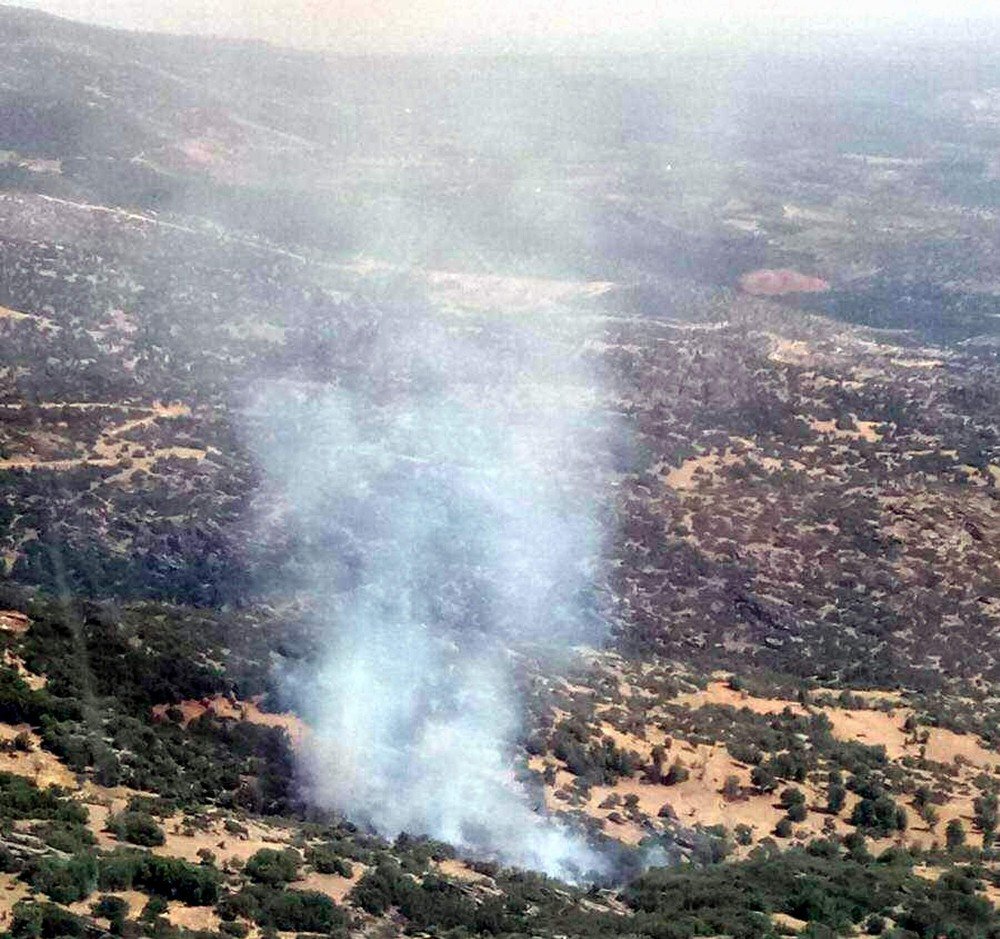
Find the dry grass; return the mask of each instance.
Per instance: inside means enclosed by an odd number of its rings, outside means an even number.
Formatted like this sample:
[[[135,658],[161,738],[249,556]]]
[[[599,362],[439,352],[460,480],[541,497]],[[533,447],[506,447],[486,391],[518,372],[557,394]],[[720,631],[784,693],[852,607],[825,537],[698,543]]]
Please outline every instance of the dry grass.
[[[41,749],[41,739],[26,725],[0,724],[0,740],[8,744],[20,734],[27,734],[31,751],[16,750],[6,747],[0,751],[0,771],[28,778],[41,788],[57,785],[67,789],[74,790],[79,788],[77,777],[54,755]]]
[[[246,702],[220,695],[209,698],[183,701],[176,705],[157,705],[151,710],[154,720],[162,721],[168,719],[168,712],[174,707],[182,714],[181,725],[186,727],[193,721],[209,713],[219,719],[242,721],[285,730],[294,746],[300,747],[310,732],[308,726],[295,715],[288,713],[274,713],[262,711],[256,699]]]
[[[114,480],[126,481],[139,470],[151,471],[158,461],[170,458],[200,461],[206,458],[208,451],[200,448],[173,446],[150,449],[143,445],[120,439],[137,428],[149,426],[160,420],[169,420],[190,416],[190,407],[182,403],[154,403],[148,407],[138,409],[142,415],[105,430],[95,442],[90,452],[75,457],[57,458],[46,458],[44,452],[12,456],[0,461],[0,469],[16,469],[58,471],[66,471],[85,466],[112,468],[121,466],[123,470]],[[101,406],[81,403],[79,407],[96,408]],[[146,454],[139,456],[140,450]]]
[[[545,788],[546,808],[555,814],[573,808],[601,821],[606,835],[635,845],[657,825],[660,810],[668,805],[679,823],[686,826],[749,825],[756,840],[771,834],[778,821],[786,814],[775,794],[758,793],[751,785],[751,767],[735,760],[722,743],[696,745],[674,738],[665,749],[664,767],[678,760],[689,770],[689,779],[669,786],[651,783],[638,776],[619,780],[614,786],[593,786],[585,805],[558,796],[573,792],[574,777],[552,756],[531,758],[529,768],[541,773],[549,766],[556,770],[554,783]],[[940,728],[921,727],[909,732],[905,725],[913,710],[899,703],[899,697],[877,692],[857,695],[873,704],[865,708],[818,707],[776,697],[759,697],[731,688],[725,680],[713,680],[703,689],[680,694],[671,701],[694,710],[707,705],[729,706],[762,715],[822,713],[829,719],[834,738],[885,747],[888,758],[896,763],[906,757],[946,764],[952,792],[948,803],[937,807],[939,817],[933,829],[928,829],[908,796],[900,800],[910,814],[910,826],[903,835],[872,841],[875,851],[897,843],[928,848],[943,841],[944,828],[952,818],[960,818],[968,831],[972,829],[972,802],[977,792],[971,780],[983,769],[993,772],[1000,768],[1000,756],[986,749],[977,738]],[[794,827],[794,837],[805,840],[832,832],[843,836],[853,829],[846,822],[859,797],[849,792],[842,812],[835,817],[826,812],[826,786],[809,781],[795,785],[805,794],[809,815]],[[648,762],[653,746],[666,743],[662,717],[644,727],[644,735],[623,732],[603,720],[594,731]],[[721,791],[729,777],[736,777],[740,791],[738,797],[727,799]],[[610,795],[618,798],[618,804],[601,807]],[[626,797],[634,799],[634,810],[624,807]],[[628,686],[622,685],[618,691],[627,697]],[[738,848],[737,856],[746,854],[749,848]],[[598,714],[608,708],[598,705]]]
[[[20,900],[27,898],[30,894],[28,886],[17,878],[16,874],[0,873],[0,929],[7,931],[10,925],[14,905]]]
[[[367,869],[364,865],[354,863],[352,875],[348,878],[333,874],[323,874],[313,871],[307,873],[303,877],[289,885],[291,889],[316,891],[325,894],[338,903],[343,903],[350,891],[364,874]]]

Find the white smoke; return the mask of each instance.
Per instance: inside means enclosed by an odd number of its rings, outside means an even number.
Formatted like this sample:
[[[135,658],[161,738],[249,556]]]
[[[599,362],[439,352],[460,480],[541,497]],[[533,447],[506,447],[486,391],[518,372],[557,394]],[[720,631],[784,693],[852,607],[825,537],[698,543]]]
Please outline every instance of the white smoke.
[[[319,601],[325,645],[319,669],[299,688],[315,730],[303,762],[314,802],[369,822],[390,838],[401,832],[430,835],[471,852],[574,880],[602,867],[600,859],[579,835],[534,811],[512,772],[513,750],[523,717],[514,685],[510,652],[526,647],[566,656],[573,646],[601,640],[588,600],[603,545],[595,503],[608,441],[594,376],[585,361],[586,320],[552,307],[537,318],[459,317],[438,312],[386,318],[353,377],[328,384],[275,382],[261,389],[251,409],[254,444],[272,488],[270,501],[286,507],[282,522],[298,542],[308,588]]]

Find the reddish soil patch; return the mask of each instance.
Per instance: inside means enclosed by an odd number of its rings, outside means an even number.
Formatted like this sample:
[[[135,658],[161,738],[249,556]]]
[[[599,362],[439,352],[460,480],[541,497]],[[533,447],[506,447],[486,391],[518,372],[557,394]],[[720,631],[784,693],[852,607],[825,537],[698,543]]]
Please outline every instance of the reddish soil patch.
[[[823,279],[802,274],[791,269],[760,269],[743,275],[739,281],[739,286],[744,292],[758,296],[778,296],[796,293],[813,293],[826,292],[831,285]]]
[[[30,625],[30,620],[25,614],[15,611],[0,611],[0,630],[17,634],[22,634],[27,631]]]

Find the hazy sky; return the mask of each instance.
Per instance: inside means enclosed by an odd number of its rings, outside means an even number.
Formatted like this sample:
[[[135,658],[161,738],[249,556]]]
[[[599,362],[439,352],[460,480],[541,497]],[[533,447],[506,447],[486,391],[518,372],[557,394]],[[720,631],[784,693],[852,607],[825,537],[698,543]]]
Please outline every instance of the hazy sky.
[[[21,0],[16,4],[112,26],[174,32],[199,32],[267,39],[283,45],[388,47],[403,48],[428,45],[453,45],[510,40],[572,40],[584,37],[621,36],[644,39],[662,29],[724,27],[747,21],[762,29],[827,27],[836,28],[894,21],[909,25],[929,17],[954,21],[996,13],[998,0],[844,0]]]

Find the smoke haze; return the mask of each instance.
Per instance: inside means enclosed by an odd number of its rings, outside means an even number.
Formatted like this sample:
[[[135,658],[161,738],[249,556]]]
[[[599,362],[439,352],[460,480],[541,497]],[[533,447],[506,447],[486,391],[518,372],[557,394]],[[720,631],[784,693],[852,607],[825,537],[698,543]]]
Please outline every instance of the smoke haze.
[[[264,388],[253,403],[254,443],[282,510],[277,525],[308,546],[307,587],[319,602],[325,647],[317,674],[299,678],[298,693],[317,731],[303,766],[313,801],[371,823],[384,834],[427,834],[474,852],[572,879],[601,866],[598,857],[581,840],[536,814],[512,775],[513,746],[522,721],[509,658],[514,649],[563,658],[574,645],[601,640],[590,597],[603,543],[594,489],[609,431],[598,409],[597,379],[582,357],[587,321],[552,307],[543,320],[496,316],[450,317],[427,308],[383,320],[354,378],[331,385],[278,382]]]
[[[158,0],[154,3],[131,0],[21,0],[21,5],[113,27],[177,33],[204,33],[243,39],[262,39],[283,45],[380,53],[469,48],[511,43],[607,42],[620,40],[646,49],[690,26],[690,38],[702,38],[706,29],[740,33],[750,30],[851,29],[868,26],[913,30],[922,18],[935,22],[959,22],[967,18],[995,18],[996,10],[991,0],[967,0],[957,3],[940,0],[875,0],[858,11],[831,0],[704,0],[700,3],[594,0],[538,0],[528,3],[442,0],[362,2],[358,0],[209,0]]]

